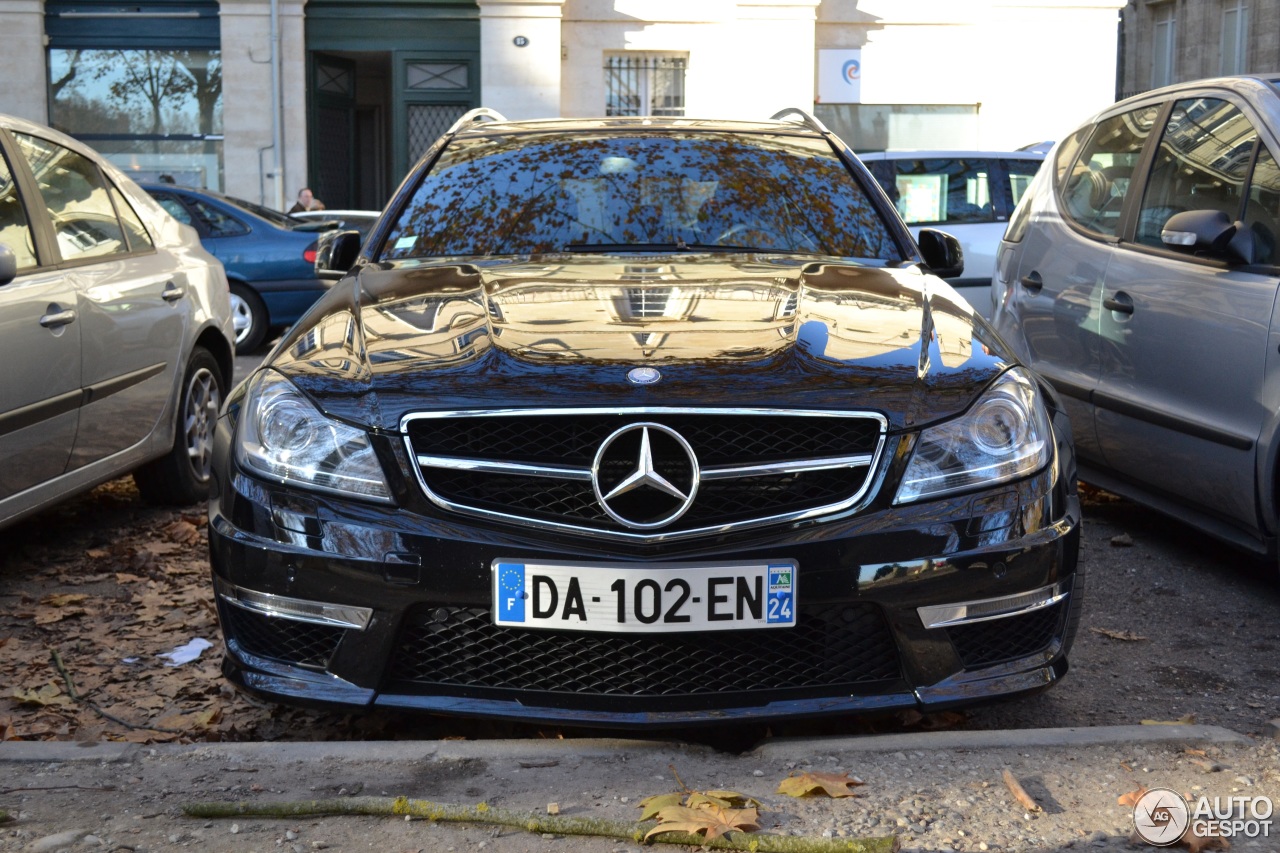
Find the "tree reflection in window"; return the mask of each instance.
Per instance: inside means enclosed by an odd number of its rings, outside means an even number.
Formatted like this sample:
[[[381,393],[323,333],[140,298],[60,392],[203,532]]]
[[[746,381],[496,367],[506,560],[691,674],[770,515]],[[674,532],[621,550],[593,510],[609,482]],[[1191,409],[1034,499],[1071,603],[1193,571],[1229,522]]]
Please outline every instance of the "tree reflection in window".
[[[81,135],[111,134],[134,135],[208,135],[222,132],[221,101],[222,85],[220,52],[215,50],[148,49],[86,50],[51,50],[50,56],[51,123],[60,130]]]
[[[885,224],[857,182],[824,140],[781,135],[704,132],[634,132],[518,134],[458,140],[451,143],[421,182],[386,242],[385,258],[524,255],[566,251],[710,247],[898,261],[902,257]]]

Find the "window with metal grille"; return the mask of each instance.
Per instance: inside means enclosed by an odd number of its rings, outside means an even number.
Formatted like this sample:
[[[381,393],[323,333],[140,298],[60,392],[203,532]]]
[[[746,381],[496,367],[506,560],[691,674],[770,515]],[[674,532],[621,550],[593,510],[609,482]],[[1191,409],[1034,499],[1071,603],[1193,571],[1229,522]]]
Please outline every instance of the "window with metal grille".
[[[468,109],[467,104],[411,104],[407,106],[408,144],[410,162],[416,162],[439,137],[453,125]]]
[[[610,116],[683,116],[685,112],[685,75],[688,57],[663,54],[629,54],[606,56],[604,65],[606,88],[606,114]]]

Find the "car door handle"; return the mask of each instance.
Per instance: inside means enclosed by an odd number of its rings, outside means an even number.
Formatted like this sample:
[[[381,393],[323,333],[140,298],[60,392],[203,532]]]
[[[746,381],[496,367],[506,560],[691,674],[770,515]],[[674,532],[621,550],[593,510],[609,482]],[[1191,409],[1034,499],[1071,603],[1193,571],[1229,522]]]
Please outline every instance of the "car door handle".
[[[1108,310],[1128,315],[1132,315],[1134,310],[1134,305],[1132,299],[1128,294],[1121,291],[1116,293],[1115,296],[1105,298],[1103,302],[1103,307]]]
[[[171,281],[165,287],[162,293],[162,298],[169,302],[174,302],[184,297],[186,291]]]
[[[39,322],[42,327],[47,328],[59,328],[75,321],[77,312],[73,309],[57,310],[57,306],[50,306],[51,310],[40,318]]]
[[[1035,270],[1020,278],[1021,285],[1032,294],[1038,294],[1043,287],[1043,280],[1040,274]]]

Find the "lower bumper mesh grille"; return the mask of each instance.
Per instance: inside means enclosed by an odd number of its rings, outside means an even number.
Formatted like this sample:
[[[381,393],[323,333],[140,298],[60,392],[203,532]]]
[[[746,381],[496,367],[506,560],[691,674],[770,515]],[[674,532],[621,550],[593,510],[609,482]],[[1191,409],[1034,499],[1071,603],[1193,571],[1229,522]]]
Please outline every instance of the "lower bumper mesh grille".
[[[250,612],[238,607],[219,602],[219,612],[227,638],[247,652],[257,656],[300,666],[319,669],[326,668],[346,629],[307,623]]]
[[[759,691],[813,690],[863,692],[857,688],[901,678],[897,651],[884,616],[875,605],[851,604],[802,608],[795,628],[674,634],[617,635],[580,632],[525,630],[494,626],[488,608],[424,607],[410,615],[400,636],[389,677],[403,689],[459,686],[517,691],[534,691],[607,697],[691,697]]]
[[[1059,631],[1067,602],[1064,601],[1044,609],[1016,616],[949,628],[948,634],[966,669],[975,669],[1032,655],[1047,649]]]

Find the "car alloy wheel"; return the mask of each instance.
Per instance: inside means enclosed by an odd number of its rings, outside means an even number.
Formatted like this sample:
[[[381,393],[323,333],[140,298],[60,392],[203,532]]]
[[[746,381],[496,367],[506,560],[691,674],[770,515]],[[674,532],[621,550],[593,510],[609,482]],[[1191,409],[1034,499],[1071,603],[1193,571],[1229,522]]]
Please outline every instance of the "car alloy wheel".
[[[266,307],[259,295],[251,288],[241,283],[231,283],[230,294],[235,346],[238,354],[250,353],[257,349],[265,340],[269,324],[269,315]]]
[[[200,482],[208,482],[211,471],[213,437],[218,413],[221,403],[221,394],[217,379],[209,369],[201,368],[190,376],[186,398],[186,405],[183,416],[184,442],[193,473]]]
[[[246,300],[233,291],[230,296],[235,342],[238,346],[248,337],[253,327],[253,313]]]

